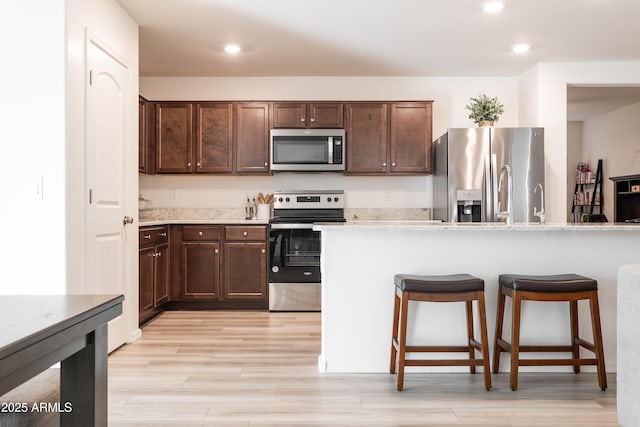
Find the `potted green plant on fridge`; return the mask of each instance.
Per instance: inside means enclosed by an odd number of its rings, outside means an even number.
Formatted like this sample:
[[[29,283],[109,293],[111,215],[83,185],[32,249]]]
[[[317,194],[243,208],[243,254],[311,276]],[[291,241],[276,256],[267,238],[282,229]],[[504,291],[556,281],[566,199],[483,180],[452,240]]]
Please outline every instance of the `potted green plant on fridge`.
[[[499,102],[497,97],[489,97],[485,94],[481,94],[476,97],[469,98],[471,102],[464,107],[470,111],[469,118],[479,126],[493,126],[494,122],[498,121],[500,116],[504,113],[504,106]]]

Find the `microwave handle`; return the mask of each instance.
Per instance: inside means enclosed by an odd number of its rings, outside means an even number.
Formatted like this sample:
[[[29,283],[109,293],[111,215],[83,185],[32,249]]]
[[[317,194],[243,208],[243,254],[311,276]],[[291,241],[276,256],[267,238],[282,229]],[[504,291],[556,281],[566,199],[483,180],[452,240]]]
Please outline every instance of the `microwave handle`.
[[[334,154],[333,156],[334,139],[331,135],[327,138],[328,142],[328,164],[333,164]]]

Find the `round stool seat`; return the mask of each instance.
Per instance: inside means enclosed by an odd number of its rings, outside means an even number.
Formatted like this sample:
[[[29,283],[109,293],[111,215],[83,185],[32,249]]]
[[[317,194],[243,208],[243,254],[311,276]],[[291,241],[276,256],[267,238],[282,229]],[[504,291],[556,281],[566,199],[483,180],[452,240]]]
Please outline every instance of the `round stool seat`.
[[[484,291],[484,280],[467,274],[437,275],[418,275],[398,274],[394,276],[394,284],[403,291],[410,292],[441,293]]]
[[[574,274],[544,275],[501,274],[499,277],[499,285],[507,287],[516,291],[541,292],[546,293],[560,293],[573,292],[592,291],[597,290],[597,281],[590,278]]]

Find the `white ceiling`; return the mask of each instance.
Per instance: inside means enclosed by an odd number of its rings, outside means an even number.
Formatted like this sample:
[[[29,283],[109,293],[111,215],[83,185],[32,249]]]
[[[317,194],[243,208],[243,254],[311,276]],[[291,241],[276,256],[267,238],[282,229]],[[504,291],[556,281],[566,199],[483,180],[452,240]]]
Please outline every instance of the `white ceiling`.
[[[145,76],[517,76],[538,62],[625,60],[640,60],[640,0],[507,0],[505,9],[497,15],[487,15],[482,10],[483,0],[139,0],[117,0],[140,25],[140,75]],[[569,87],[568,92],[568,120],[581,121],[640,101],[640,88]],[[533,48],[525,55],[516,55],[511,50],[512,44],[528,42]],[[244,48],[238,56],[223,53],[223,45],[232,42]]]
[[[483,0],[146,0],[118,0],[140,25],[140,73],[144,76],[516,76],[538,62],[609,60],[613,61],[640,60],[640,0],[507,0],[507,7],[497,15],[487,15],[481,10]],[[518,42],[531,42],[532,48],[528,54],[519,56],[510,51],[511,45]],[[239,43],[245,50],[234,58],[223,52],[223,45],[229,42]]]

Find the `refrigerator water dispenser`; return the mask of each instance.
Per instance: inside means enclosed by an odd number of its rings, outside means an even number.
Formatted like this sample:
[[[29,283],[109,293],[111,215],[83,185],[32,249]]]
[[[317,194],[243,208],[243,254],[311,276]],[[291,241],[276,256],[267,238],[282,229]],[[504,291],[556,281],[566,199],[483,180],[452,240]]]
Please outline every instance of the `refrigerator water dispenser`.
[[[457,222],[482,222],[482,190],[468,189],[466,190],[457,190]]]

